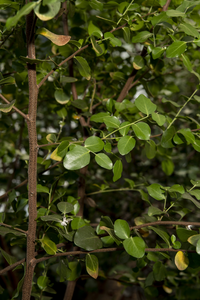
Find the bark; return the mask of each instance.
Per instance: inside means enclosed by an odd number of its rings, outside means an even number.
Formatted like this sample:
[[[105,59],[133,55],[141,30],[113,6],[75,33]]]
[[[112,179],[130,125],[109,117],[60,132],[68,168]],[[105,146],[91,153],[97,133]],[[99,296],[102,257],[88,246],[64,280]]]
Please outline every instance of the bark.
[[[32,283],[34,271],[34,267],[31,263],[31,261],[35,256],[35,248],[36,228],[37,206],[37,142],[36,119],[37,107],[38,89],[36,79],[36,64],[27,64],[28,71],[29,93],[29,100],[28,119],[27,123],[28,127],[29,143],[29,156],[28,179],[28,188],[29,210],[29,220],[27,236],[27,243],[26,266],[26,273],[23,286],[22,295],[22,300],[26,300],[30,299],[31,295]],[[34,31],[34,13],[32,12],[26,18],[27,23],[26,34],[27,42],[28,58],[35,58]]]

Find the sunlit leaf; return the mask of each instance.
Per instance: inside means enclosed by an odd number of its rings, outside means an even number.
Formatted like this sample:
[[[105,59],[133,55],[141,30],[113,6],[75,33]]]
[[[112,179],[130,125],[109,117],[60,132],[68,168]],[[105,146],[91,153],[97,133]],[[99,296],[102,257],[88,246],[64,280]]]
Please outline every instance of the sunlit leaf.
[[[87,148],[77,145],[72,149],[73,150],[68,151],[63,161],[63,165],[66,169],[73,170],[77,170],[82,168],[89,164],[90,160],[90,150],[87,149]]]
[[[142,238],[138,237],[131,237],[129,238],[124,240],[123,243],[125,249],[128,254],[134,257],[138,258],[142,258],[144,256],[145,252],[145,243]]]
[[[178,251],[175,256],[175,264],[178,269],[182,271],[186,269],[187,268],[189,264],[189,260],[185,254],[181,251]]]
[[[50,40],[55,44],[59,46],[62,46],[66,44],[70,41],[71,37],[70,36],[60,35],[55,34],[51,32],[45,28],[39,28],[36,33],[36,34],[40,34],[40,35],[44,36]]]

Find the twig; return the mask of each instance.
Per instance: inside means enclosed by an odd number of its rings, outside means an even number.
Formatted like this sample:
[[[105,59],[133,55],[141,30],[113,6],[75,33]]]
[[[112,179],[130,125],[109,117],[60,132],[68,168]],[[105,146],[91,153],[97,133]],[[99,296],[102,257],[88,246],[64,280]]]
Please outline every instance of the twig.
[[[23,234],[27,235],[27,231],[25,231],[19,228],[13,227],[10,225],[4,223],[0,223],[0,227],[1,226],[7,227],[20,232],[25,233]]]
[[[29,120],[29,119],[28,115],[26,115],[20,110],[14,106],[11,107],[24,118],[24,119]],[[10,102],[1,94],[0,93],[0,98],[5,102],[8,104],[10,104]]]
[[[130,230],[138,229],[150,226],[163,225],[181,225],[186,226],[191,225],[200,227],[200,222],[193,222],[177,221],[157,221],[155,222],[147,223],[130,227]]]
[[[162,10],[164,11],[168,11],[167,10],[170,4],[171,0],[167,0],[166,4],[164,5]]]

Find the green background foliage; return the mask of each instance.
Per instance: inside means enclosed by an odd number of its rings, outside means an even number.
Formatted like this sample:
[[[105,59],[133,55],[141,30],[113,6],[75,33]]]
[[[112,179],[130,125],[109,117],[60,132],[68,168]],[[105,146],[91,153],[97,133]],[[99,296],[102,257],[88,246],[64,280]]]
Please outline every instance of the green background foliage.
[[[23,299],[22,288],[25,276],[25,259],[28,247],[26,236],[30,220],[28,170],[31,152],[29,148],[30,136],[27,127],[29,107],[31,99],[28,70],[36,65],[36,82],[39,89],[36,118],[38,151],[37,162],[37,209],[35,248],[35,265],[31,299],[71,299],[64,289],[77,281],[73,298],[90,299],[89,294],[94,298],[101,292],[101,298],[110,293],[119,299],[127,299],[126,295],[141,295],[141,299],[198,299],[199,295],[200,247],[199,223],[200,177],[199,161],[200,143],[200,108],[199,76],[200,70],[200,1],[172,0],[155,0],[116,1],[80,0],[22,1],[0,0],[1,17],[0,24],[0,100],[0,155],[1,205],[0,219],[1,257],[1,280],[0,299]],[[31,12],[35,15],[32,33],[35,44],[35,58],[27,57],[26,16]],[[106,283],[113,282],[112,289]],[[3,268],[11,266],[8,272]]]

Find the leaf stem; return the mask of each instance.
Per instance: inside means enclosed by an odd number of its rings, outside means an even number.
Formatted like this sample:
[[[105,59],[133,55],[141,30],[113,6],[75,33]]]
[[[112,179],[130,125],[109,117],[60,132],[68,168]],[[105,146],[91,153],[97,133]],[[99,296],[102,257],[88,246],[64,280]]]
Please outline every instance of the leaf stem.
[[[180,109],[173,120],[172,121],[167,128],[168,130],[171,126],[176,120],[179,115],[183,109],[189,102],[196,93],[198,90],[197,88],[192,95],[190,97]]]

